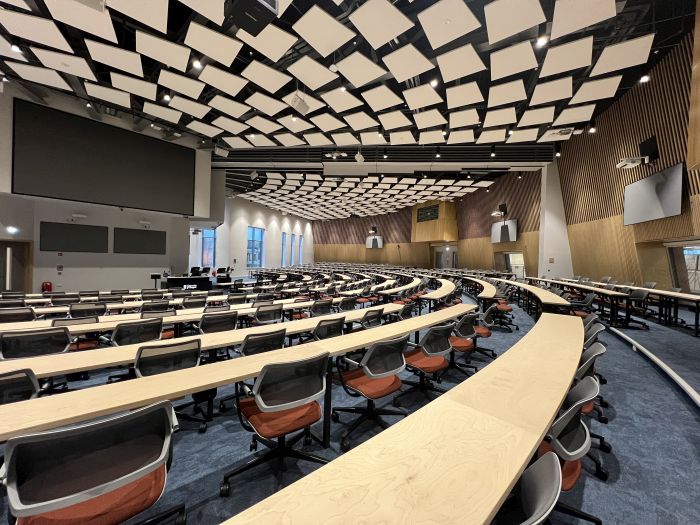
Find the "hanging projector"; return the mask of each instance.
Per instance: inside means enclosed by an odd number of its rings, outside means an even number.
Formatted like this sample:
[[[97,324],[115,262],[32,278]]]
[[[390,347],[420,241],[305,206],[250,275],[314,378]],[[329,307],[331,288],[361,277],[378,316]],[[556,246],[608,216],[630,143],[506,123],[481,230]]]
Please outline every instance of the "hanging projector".
[[[643,157],[637,157],[623,158],[617,163],[616,167],[619,169],[632,169],[637,167],[641,165],[649,164],[649,156]]]

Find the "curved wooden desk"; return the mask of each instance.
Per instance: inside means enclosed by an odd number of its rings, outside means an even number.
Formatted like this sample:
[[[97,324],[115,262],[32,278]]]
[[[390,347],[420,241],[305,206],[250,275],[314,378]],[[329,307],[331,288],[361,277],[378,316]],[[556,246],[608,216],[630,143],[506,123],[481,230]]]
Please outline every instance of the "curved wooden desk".
[[[429,300],[433,301],[438,300],[442,300],[452,293],[453,293],[456,288],[456,286],[452,281],[445,279],[430,277],[436,280],[440,283],[440,286],[435,290],[424,295],[419,298],[422,300]]]
[[[583,342],[583,326],[581,320],[573,316],[544,314],[529,333],[498,359],[442,396],[326,465],[226,521],[225,525],[280,523],[287,525],[322,524],[326,525],[428,523],[469,525],[489,523],[529,462],[555,417],[569,388],[580,359]]]
[[[525,309],[537,318],[542,312],[547,310],[556,311],[569,309],[571,305],[567,300],[553,293],[538,287],[524,283],[500,278],[491,278],[491,280],[504,283],[516,287],[522,292],[524,292],[525,302]]]
[[[397,287],[385,290],[378,291],[380,295],[387,296],[396,294],[415,288],[419,286],[421,282],[421,278],[416,278],[414,277],[410,283]]]

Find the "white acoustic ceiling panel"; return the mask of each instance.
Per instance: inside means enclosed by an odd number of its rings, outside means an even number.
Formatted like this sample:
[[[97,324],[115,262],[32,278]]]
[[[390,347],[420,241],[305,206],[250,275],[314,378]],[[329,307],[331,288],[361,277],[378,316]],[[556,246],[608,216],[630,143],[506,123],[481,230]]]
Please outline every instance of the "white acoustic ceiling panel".
[[[281,129],[282,127],[281,125],[262,116],[257,115],[248,119],[246,123],[256,129],[264,133],[273,133]]]
[[[540,108],[527,110],[523,114],[518,124],[518,127],[528,127],[553,122],[554,116],[555,106],[547,106]]]
[[[361,101],[347,90],[341,87],[321,94],[321,98],[337,113],[341,113],[348,110],[362,105]]]
[[[222,25],[225,19],[225,0],[178,0],[182,3],[218,25]]]
[[[571,76],[547,82],[539,82],[536,86],[529,104],[535,106],[569,98],[572,96],[573,84],[573,79]]]
[[[403,91],[403,95],[409,108],[413,110],[419,109],[433,105],[442,103],[443,101],[442,97],[438,94],[436,90],[428,84],[424,84],[419,86]]]
[[[340,133],[336,133],[331,135],[333,140],[338,147],[359,145],[360,143],[358,139],[352,134],[348,132],[344,132]]]
[[[90,7],[76,0],[43,0],[49,10],[53,19],[71,26],[114,43],[118,42],[111,18],[107,10],[101,11]]]
[[[317,5],[313,5],[292,27],[294,31],[298,34],[318,52],[322,57],[326,57],[334,51],[354,37],[356,34],[334,18]]]
[[[595,110],[595,104],[590,104],[582,106],[572,107],[563,110],[556,119],[553,125],[556,126],[562,126],[568,124],[590,121]]]
[[[418,13],[418,19],[432,48],[436,49],[461,37],[480,27],[480,23],[463,0],[440,0],[431,6]]]
[[[290,81],[292,77],[273,68],[257,60],[252,60],[241,73],[242,76],[262,87],[271,93],[275,93]]]
[[[72,91],[70,87],[59,73],[51,69],[20,63],[6,61],[5,64],[13,70],[17,75],[26,80],[68,91]]]
[[[295,147],[305,145],[307,144],[304,141],[294,135],[290,133],[280,133],[282,134],[273,135],[273,138],[281,144],[286,147]]]
[[[337,79],[338,75],[307,55],[305,55],[288,67],[287,71],[311,89],[316,90]]]
[[[128,108],[131,108],[131,99],[129,93],[112,88],[86,82],[85,81],[84,86],[86,91],[89,96]]]
[[[538,67],[538,63],[530,41],[524,41],[500,50],[490,54],[491,67],[490,71],[492,80],[496,80],[508,77],[512,75]]]
[[[235,149],[241,149],[250,148],[253,146],[249,142],[242,138],[234,136],[235,137],[223,137],[223,140],[227,142],[229,146]]]
[[[367,113],[362,111],[342,116],[344,119],[351,128],[355,131],[359,131],[370,128],[379,126],[379,123],[368,115]]]
[[[239,118],[250,109],[250,107],[237,101],[227,98],[217,94],[207,103],[212,107],[235,118]]]
[[[333,144],[330,139],[329,139],[322,133],[318,132],[316,133],[308,133],[303,135],[304,138],[309,145],[315,147],[331,145]]]
[[[431,127],[443,125],[447,123],[447,122],[441,113],[436,109],[430,109],[430,110],[414,113],[413,116],[415,122],[418,129],[423,129]]]
[[[92,81],[97,81],[93,72],[84,58],[59,52],[47,50],[41,48],[31,47],[31,51],[45,67]]]
[[[477,140],[477,144],[486,144],[491,143],[504,142],[506,135],[506,128],[497,129],[487,130],[482,131]]]
[[[307,121],[301,118],[294,115],[285,115],[285,116],[278,118],[277,121],[292,132],[295,133],[299,133],[313,128],[313,125]]]
[[[162,38],[156,37],[143,31],[136,30],[136,51],[168,66],[183,72],[187,70],[190,53],[190,48],[185,46],[179,45]]]
[[[379,48],[413,27],[412,21],[390,2],[386,0],[368,0],[348,16],[351,22],[375,50]]]
[[[480,124],[480,118],[477,109],[471,108],[463,110],[451,112],[449,115],[449,125],[450,129],[454,129],[462,127],[474,126]]]
[[[382,58],[391,73],[398,82],[403,82],[411,78],[419,75],[434,68],[434,65],[412,44],[408,44],[390,53]]]
[[[530,128],[528,129],[517,129],[512,131],[506,142],[509,144],[515,143],[528,142],[532,142],[536,141],[539,133],[539,128]]]
[[[473,129],[468,129],[464,130],[454,130],[450,131],[447,142],[448,145],[456,144],[471,143],[475,143],[475,138]]]
[[[382,125],[385,130],[390,130],[405,127],[411,126],[412,123],[400,110],[394,111],[378,115],[378,117]]]
[[[169,102],[169,106],[199,119],[203,118],[211,109],[209,106],[178,95],[175,95]]]
[[[574,97],[570,100],[569,104],[574,105],[592,101],[614,97],[618,89],[622,79],[622,75],[618,75],[597,80],[593,80],[583,83]]]
[[[114,68],[131,74],[135,76],[143,77],[143,72],[141,58],[140,54],[117,47],[101,43],[93,40],[85,39],[85,43],[92,60],[108,65]]]
[[[370,89],[361,93],[361,95],[372,109],[376,112],[404,103],[404,101],[389,88],[382,84],[375,88]]]
[[[416,144],[416,140],[412,132],[407,130],[407,131],[390,132],[390,145],[411,145]]]
[[[174,124],[178,123],[182,115],[181,112],[174,109],[151,103],[152,102],[145,101],[143,107],[144,112],[150,115]]]
[[[551,34],[551,40],[573,33],[588,27],[592,26],[616,16],[616,0],[559,0],[555,2]]]
[[[486,115],[483,127],[487,128],[505,125],[515,123],[517,120],[514,106],[501,109],[489,110]]]
[[[419,145],[439,144],[443,144],[445,142],[445,138],[441,130],[433,130],[431,131],[424,131],[420,132],[419,137]]]
[[[468,76],[486,69],[485,65],[470,43],[450,51],[437,56],[437,61],[443,81],[447,82]]]
[[[617,44],[607,46],[602,52],[591,73],[591,76],[597,76],[646,63],[648,61],[655,35],[654,33],[627,40]]]
[[[320,129],[324,132],[327,132],[342,128],[347,125],[329,113],[324,113],[311,117],[310,120]]]
[[[589,36],[578,40],[557,46],[551,47],[548,51],[540,73],[540,79],[549,76],[590,66],[592,62],[593,36]]]
[[[155,102],[157,90],[157,84],[149,82],[143,80],[113,72],[110,73],[112,87],[125,91]]]
[[[202,82],[183,75],[180,75],[164,69],[159,72],[158,84],[194,99],[197,99],[206,85]]]
[[[467,105],[479,104],[485,100],[478,86],[477,82],[470,82],[452,87],[446,89],[447,103],[448,108],[451,109]]]
[[[5,38],[0,35],[0,56],[3,56],[11,58],[17,61],[27,62],[27,60],[22,53],[18,52],[12,50],[12,45]]]
[[[247,124],[227,117],[222,116],[213,120],[212,123],[215,126],[235,135],[238,135],[251,127]]]
[[[136,20],[163,33],[167,33],[167,29],[169,0],[107,0],[108,7]]]
[[[74,52],[54,22],[44,18],[10,10],[4,9],[0,9],[0,23],[8,33],[26,40],[71,53]]]
[[[246,139],[252,144],[256,147],[272,147],[277,145],[271,140],[264,135],[260,134],[249,134],[251,135],[246,135]]]
[[[282,111],[288,108],[287,104],[264,94],[259,92],[256,92],[246,99],[246,104],[270,116],[273,116]]]
[[[376,145],[386,145],[387,142],[383,134],[373,131],[368,132],[364,132],[360,134],[360,139],[363,145],[369,145],[367,146]]]
[[[358,88],[378,79],[388,72],[359,52],[355,52],[336,64],[341,74],[351,82],[354,87]]]
[[[200,73],[199,79],[207,84],[216,88],[224,93],[235,97],[247,83],[247,80],[209,64],[207,64]]]
[[[542,143],[545,142],[554,142],[558,141],[569,140],[573,134],[574,128],[570,127],[566,128],[555,128],[547,130],[540,138],[538,142]]]
[[[287,32],[272,24],[268,24],[256,37],[252,35],[243,29],[240,29],[236,35],[239,39],[258,51],[274,62],[278,62],[297,41],[297,37]]]
[[[496,0],[484,6],[484,11],[489,42],[492,45],[496,43],[534,27],[546,21],[546,17],[538,0]]]
[[[310,114],[325,106],[325,104],[312,96],[299,90],[297,90],[283,97],[282,100],[290,106],[302,114]],[[296,103],[300,101],[303,102],[308,107],[308,111],[302,112],[297,108]]]
[[[496,107],[527,99],[524,82],[522,79],[510,82],[491,86],[489,92],[488,107]]]
[[[31,11],[31,7],[27,4],[26,0],[2,0],[1,4],[2,3],[16,7],[29,11]]]
[[[231,66],[243,45],[240,41],[192,21],[189,26],[184,42],[189,47],[196,50],[226,66]]]

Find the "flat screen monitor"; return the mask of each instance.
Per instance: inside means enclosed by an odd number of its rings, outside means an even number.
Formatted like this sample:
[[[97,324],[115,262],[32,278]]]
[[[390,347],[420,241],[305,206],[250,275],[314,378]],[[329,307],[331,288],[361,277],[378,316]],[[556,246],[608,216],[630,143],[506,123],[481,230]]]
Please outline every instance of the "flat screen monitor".
[[[376,235],[371,235],[366,238],[366,248],[371,249],[379,249],[383,248],[383,237]]]
[[[494,243],[515,242],[517,239],[517,220],[508,220],[506,221],[502,221],[492,224],[491,235],[491,242]]]
[[[683,164],[678,164],[625,187],[624,200],[624,225],[629,225],[681,215],[682,209]]]
[[[104,226],[99,226],[70,223],[59,223],[40,221],[40,251],[63,252],[108,253],[108,228]]]

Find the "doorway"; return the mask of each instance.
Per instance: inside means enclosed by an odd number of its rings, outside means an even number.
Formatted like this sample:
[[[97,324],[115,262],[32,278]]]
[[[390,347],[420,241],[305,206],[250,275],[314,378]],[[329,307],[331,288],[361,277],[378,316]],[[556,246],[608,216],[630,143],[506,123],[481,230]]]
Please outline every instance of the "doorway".
[[[521,278],[525,277],[525,266],[523,252],[497,252],[494,254],[495,268],[497,270],[512,273],[517,278]]]
[[[434,246],[434,268],[439,269],[453,269],[458,268],[458,252],[456,246],[452,245],[444,245],[442,246]]]
[[[30,287],[30,278],[31,268],[30,263],[31,247],[30,243],[20,242],[12,242],[0,241],[0,294],[4,291],[11,291],[28,292]]]

